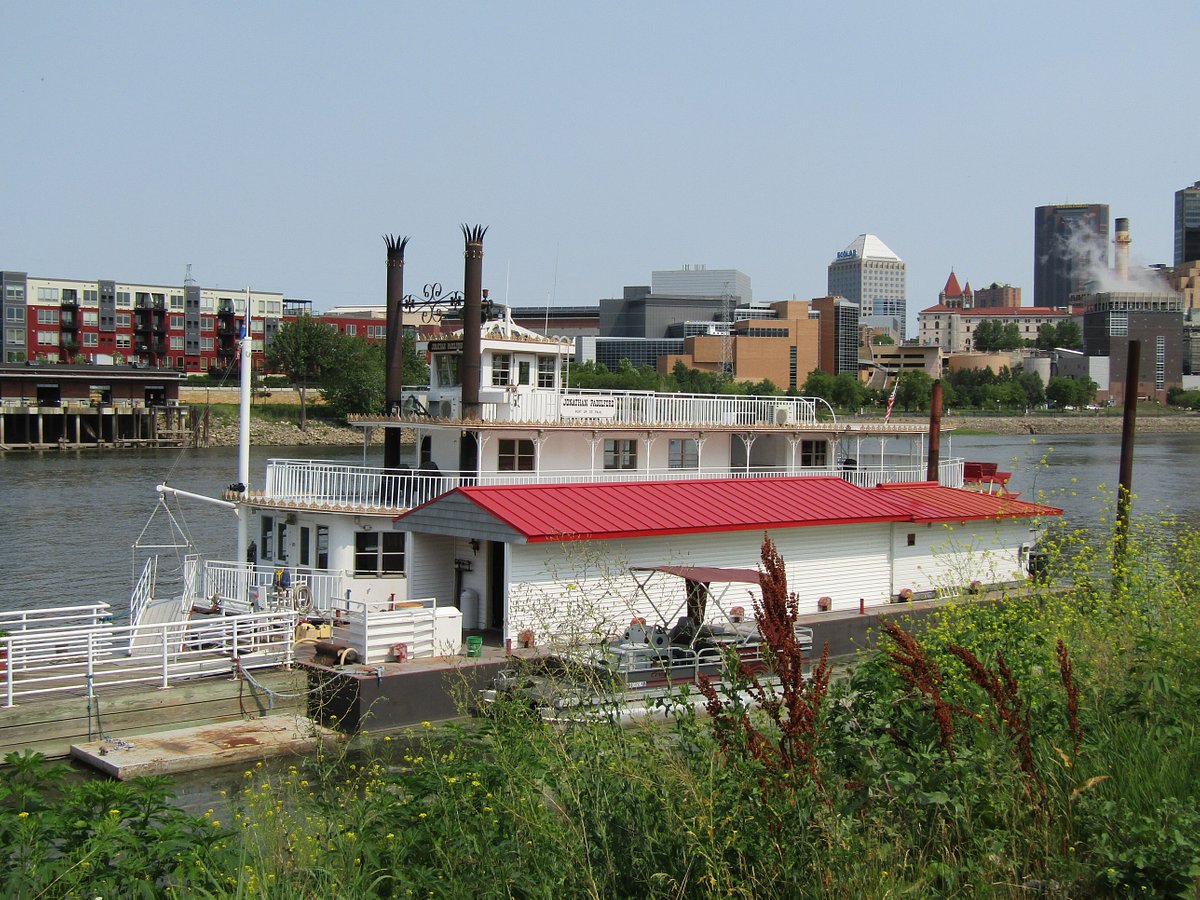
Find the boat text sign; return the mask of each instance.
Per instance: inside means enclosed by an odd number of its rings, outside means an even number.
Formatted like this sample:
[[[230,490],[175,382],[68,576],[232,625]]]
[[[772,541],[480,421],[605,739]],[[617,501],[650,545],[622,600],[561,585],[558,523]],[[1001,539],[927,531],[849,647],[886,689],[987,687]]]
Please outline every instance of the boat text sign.
[[[616,419],[616,397],[591,397],[563,396],[561,400],[561,414],[562,418],[581,419]]]

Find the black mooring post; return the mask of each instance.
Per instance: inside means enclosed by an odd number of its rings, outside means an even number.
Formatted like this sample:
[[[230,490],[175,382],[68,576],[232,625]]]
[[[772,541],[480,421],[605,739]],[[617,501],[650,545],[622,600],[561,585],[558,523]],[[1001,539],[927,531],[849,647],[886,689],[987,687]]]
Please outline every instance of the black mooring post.
[[[1128,352],[1124,392],[1122,439],[1118,482],[1116,527],[1114,536],[1113,575],[1114,588],[1118,591],[1123,591],[1126,585],[1128,543],[1132,500],[1132,481],[1138,393],[1140,373],[1140,340],[1130,340],[1128,344]]]
[[[942,385],[940,379],[934,381],[932,386],[928,443],[928,454],[926,480],[932,482],[939,482],[940,446],[940,433],[942,410]]]

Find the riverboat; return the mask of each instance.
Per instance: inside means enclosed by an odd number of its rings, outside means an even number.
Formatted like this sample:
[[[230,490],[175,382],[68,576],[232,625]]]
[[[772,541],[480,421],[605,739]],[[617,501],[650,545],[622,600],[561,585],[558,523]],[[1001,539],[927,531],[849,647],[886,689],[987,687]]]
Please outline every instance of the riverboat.
[[[8,658],[1,685],[6,706],[57,692],[87,693],[133,683],[167,688],[207,674],[255,678],[254,671],[307,661],[327,672],[345,671],[362,680],[355,696],[364,697],[372,680],[408,673],[427,661],[459,659],[482,641],[499,650],[576,646],[622,635],[633,617],[654,622],[667,594],[637,590],[637,567],[669,565],[744,568],[755,563],[764,532],[774,539],[805,612],[850,611],[982,585],[1018,584],[1043,519],[1061,511],[1004,497],[963,491],[964,462],[954,456],[938,460],[935,481],[927,481],[926,424],[842,419],[820,398],[580,390],[570,386],[571,343],[518,328],[504,314],[484,322],[466,315],[462,332],[429,342],[430,384],[401,392],[387,414],[352,418],[364,435],[364,464],[355,466],[310,459],[270,459],[261,482],[251,483],[248,446],[242,445],[237,481],[218,499],[159,485],[160,508],[172,523],[171,504],[206,501],[228,508],[236,521],[237,549],[232,559],[207,559],[154,531],[138,545],[183,555],[182,588],[163,597],[155,557],[149,554],[132,596],[129,624],[114,628],[104,609],[56,614],[37,625],[0,616]],[[386,431],[384,466],[368,465],[369,435]],[[242,433],[249,434],[249,384],[242,379]],[[416,454],[406,466],[393,451],[404,435]],[[249,341],[242,341],[241,371],[251,372]],[[693,623],[711,637],[714,623],[706,618]],[[65,645],[71,662],[58,662]]]

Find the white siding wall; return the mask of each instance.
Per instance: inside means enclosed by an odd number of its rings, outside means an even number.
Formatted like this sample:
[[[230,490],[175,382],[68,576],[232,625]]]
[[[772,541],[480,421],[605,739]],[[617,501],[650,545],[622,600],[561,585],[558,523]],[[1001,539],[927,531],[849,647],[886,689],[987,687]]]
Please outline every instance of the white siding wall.
[[[629,566],[689,565],[758,568],[763,533],[747,531],[723,534],[687,535],[606,542],[512,545],[509,594],[509,637],[515,637],[522,628],[531,628],[539,635],[560,634],[568,638],[589,641],[621,631],[634,615],[645,616],[649,622],[674,622],[683,606],[683,581],[659,575],[650,584],[657,610],[636,590]],[[831,596],[835,610],[856,608],[861,597],[871,606],[887,602],[890,595],[889,524],[852,527],[800,528],[774,532],[772,537],[787,566],[789,589],[799,594],[801,612],[815,612],[819,596]],[[751,610],[751,594],[760,595],[754,586],[735,585],[726,596],[724,606],[742,605]]]
[[[408,553],[406,564],[409,575],[409,590],[413,598],[436,598],[439,606],[454,605],[457,598],[453,596],[455,580],[454,559],[454,538],[439,535],[411,534],[407,545]]]
[[[1023,580],[1027,577],[1020,550],[1021,544],[1032,544],[1035,538],[1026,519],[929,525],[899,524],[895,526],[894,558],[895,562],[894,593],[909,587],[917,594],[925,592],[956,593],[977,580],[985,584],[999,584]],[[907,534],[915,534],[915,546],[907,546]]]

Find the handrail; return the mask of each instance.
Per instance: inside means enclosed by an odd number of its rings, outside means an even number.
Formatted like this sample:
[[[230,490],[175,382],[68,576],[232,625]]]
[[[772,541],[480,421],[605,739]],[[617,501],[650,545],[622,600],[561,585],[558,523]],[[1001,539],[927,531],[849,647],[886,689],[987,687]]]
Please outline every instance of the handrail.
[[[556,470],[489,472],[443,471],[397,470],[301,460],[271,459],[261,497],[264,501],[310,506],[323,509],[391,513],[421,505],[462,485],[601,483],[736,478],[783,478],[813,476],[839,476],[865,487],[903,481],[924,481],[925,464],[894,466],[861,466],[852,470],[833,467],[709,467],[689,469],[589,470]],[[939,482],[946,486],[962,487],[962,458],[949,458],[939,463]]]
[[[35,628],[48,628],[59,627],[68,622],[79,624],[99,624],[101,620],[110,618],[110,604],[103,602],[76,606],[42,607],[33,609],[0,611],[0,629],[12,632],[22,632]]]
[[[92,697],[96,690],[136,684],[153,684],[165,688],[182,679],[218,674],[235,674],[238,668],[263,668],[289,664],[294,660],[293,640],[297,614],[289,609],[274,612],[214,617],[210,619],[135,626],[60,627],[25,632],[0,639],[0,645],[8,649],[5,670],[5,705],[11,707],[19,700],[82,691]]]

